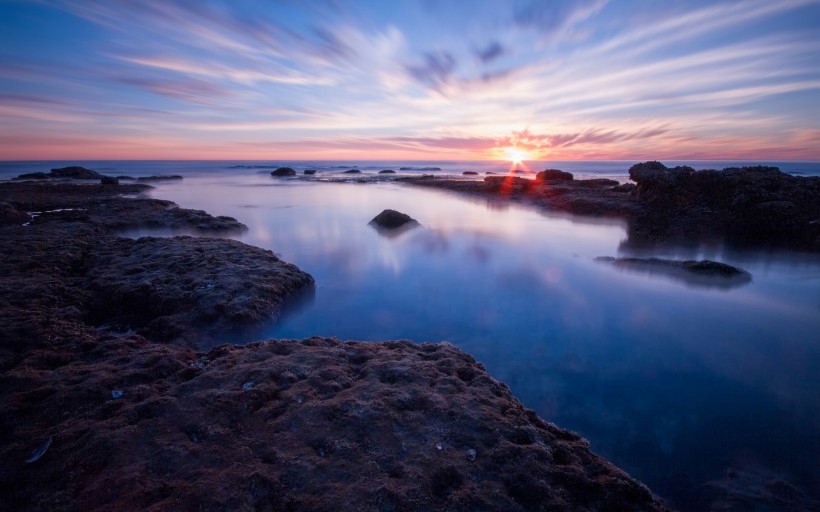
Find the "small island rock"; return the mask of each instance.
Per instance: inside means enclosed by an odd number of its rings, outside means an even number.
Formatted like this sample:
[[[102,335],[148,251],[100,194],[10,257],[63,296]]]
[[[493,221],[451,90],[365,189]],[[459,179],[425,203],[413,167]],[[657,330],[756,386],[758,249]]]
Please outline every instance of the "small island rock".
[[[371,223],[387,229],[393,229],[398,228],[408,223],[417,221],[408,215],[407,214],[390,209],[386,209],[371,220]]]
[[[537,173],[536,176],[536,180],[540,181],[563,180],[567,180],[569,181],[575,179],[572,173],[567,172],[555,169],[547,169]]]
[[[296,175],[296,171],[293,169],[289,167],[280,167],[271,172],[272,177],[273,176],[292,176]]]

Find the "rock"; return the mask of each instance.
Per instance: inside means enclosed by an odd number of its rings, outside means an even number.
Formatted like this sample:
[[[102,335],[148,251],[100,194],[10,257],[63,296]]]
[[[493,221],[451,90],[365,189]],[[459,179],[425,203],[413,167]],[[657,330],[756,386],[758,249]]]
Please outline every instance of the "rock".
[[[403,171],[419,170],[424,171],[441,171],[441,168],[437,167],[417,167],[419,168],[413,167],[400,167],[400,170]]]
[[[103,176],[100,180],[101,185],[119,185],[119,180],[116,178],[107,176]]]
[[[0,203],[0,225],[21,225],[29,220],[29,216],[24,212],[19,210],[10,204],[6,203]]]
[[[361,171],[357,169],[351,169],[343,172],[345,174],[361,174]]]
[[[625,183],[623,184],[619,184],[615,186],[610,189],[616,192],[629,193],[633,192],[637,187],[634,183]]]
[[[387,229],[395,229],[409,223],[418,222],[408,215],[391,209],[385,209],[370,221],[371,224],[374,224]]]
[[[536,174],[536,180],[539,181],[566,180],[573,180],[574,178],[573,174],[571,173],[555,169],[547,169]]]
[[[511,171],[509,171],[513,174],[522,174],[526,173],[526,171],[519,169],[514,169]]]
[[[272,177],[273,176],[292,176],[296,175],[296,171],[293,169],[289,167],[280,167],[271,172]]]
[[[379,171],[379,174],[395,174],[395,172],[394,170],[387,169]]]
[[[317,171],[312,169],[308,169],[310,170],[304,170],[303,174],[306,175],[315,175]]]
[[[123,175],[119,175],[121,176],[116,176],[116,179],[120,180],[131,181],[136,180],[136,178],[131,176]]]
[[[154,181],[175,180],[181,180],[184,178],[179,175],[153,175],[155,176],[139,177],[138,176],[137,181]]]
[[[622,269],[659,275],[672,278],[691,286],[702,287],[732,288],[748,284],[752,279],[751,274],[745,270],[726,264],[709,260],[674,260],[654,258],[640,258],[626,257],[622,258],[604,257],[597,257],[596,261],[611,264]]]
[[[49,174],[41,172],[36,172],[32,173],[28,173],[22,174],[12,179],[14,180],[42,180],[51,179],[52,176]]]
[[[474,171],[465,171],[461,174],[464,175],[470,175],[468,176],[478,175],[478,173]]]
[[[68,167],[51,169],[50,173],[51,177],[56,178],[90,179],[100,179],[104,176],[95,171],[79,166],[70,166]]]
[[[534,183],[532,180],[520,177],[502,176],[491,176],[483,178],[486,186],[486,190],[490,192],[500,192],[506,194],[515,194],[524,192]]]
[[[576,180],[579,185],[583,187],[590,188],[612,188],[619,185],[619,182],[615,180],[602,178],[594,178],[596,179]]]

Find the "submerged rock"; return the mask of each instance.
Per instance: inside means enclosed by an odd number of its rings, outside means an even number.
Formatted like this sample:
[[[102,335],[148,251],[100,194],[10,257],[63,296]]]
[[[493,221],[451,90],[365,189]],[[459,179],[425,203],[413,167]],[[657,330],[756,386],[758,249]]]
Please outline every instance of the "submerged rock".
[[[474,175],[478,175],[478,173],[474,171],[465,171],[461,174],[464,175],[470,175],[470,176]]]
[[[316,174],[317,171],[312,169],[307,169],[309,170],[304,170],[303,173],[305,175],[312,175]]]
[[[357,169],[351,169],[343,172],[343,174],[361,174],[361,171]]]
[[[393,174],[397,173],[393,170],[389,169],[387,169],[379,171],[379,174]]]
[[[405,225],[405,224],[417,222],[415,219],[404,213],[389,209],[385,209],[370,221],[371,224],[374,224],[387,229],[394,229]]]
[[[293,169],[289,167],[280,167],[271,172],[272,177],[273,176],[292,176],[296,175],[296,171]]]
[[[596,261],[611,264],[622,269],[660,275],[678,280],[692,286],[706,287],[732,288],[750,283],[753,278],[750,273],[742,269],[726,264],[709,260],[674,260],[654,258],[643,258],[625,257],[621,258],[607,257],[597,257]]]

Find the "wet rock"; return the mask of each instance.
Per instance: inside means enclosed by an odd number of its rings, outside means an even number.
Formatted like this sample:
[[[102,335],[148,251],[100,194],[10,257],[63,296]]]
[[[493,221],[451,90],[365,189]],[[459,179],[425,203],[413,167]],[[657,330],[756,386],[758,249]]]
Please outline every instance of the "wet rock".
[[[615,186],[610,189],[616,192],[629,193],[633,192],[638,187],[632,183],[625,183],[623,184],[619,184]]]
[[[35,172],[33,173],[24,173],[12,179],[15,180],[42,180],[51,179],[52,176],[50,174],[42,172]]]
[[[751,274],[745,270],[726,264],[709,260],[674,260],[654,258],[643,258],[625,257],[621,258],[605,257],[598,257],[595,261],[611,264],[617,268],[639,272],[667,276],[691,286],[702,287],[732,288],[748,284],[752,279]]]
[[[461,174],[471,176],[478,175],[478,173],[474,171],[465,171]]]
[[[273,176],[292,176],[296,175],[296,171],[293,169],[289,167],[280,167],[271,172],[272,177]]]
[[[415,219],[404,213],[389,209],[385,209],[370,221],[371,223],[383,228],[390,229],[398,228],[406,224],[416,222]]]
[[[317,171],[312,169],[307,169],[309,170],[304,170],[303,174],[306,175],[315,175]]]
[[[574,178],[573,174],[571,173],[555,169],[546,169],[548,170],[541,171],[536,174],[536,180],[541,181],[564,180],[573,180]]]
[[[100,180],[101,185],[119,185],[119,180],[116,178],[107,176],[103,176]]]
[[[387,169],[379,171],[379,174],[395,174],[395,172],[394,170]]]
[[[357,169],[351,169],[343,172],[343,174],[361,174],[361,171]]]

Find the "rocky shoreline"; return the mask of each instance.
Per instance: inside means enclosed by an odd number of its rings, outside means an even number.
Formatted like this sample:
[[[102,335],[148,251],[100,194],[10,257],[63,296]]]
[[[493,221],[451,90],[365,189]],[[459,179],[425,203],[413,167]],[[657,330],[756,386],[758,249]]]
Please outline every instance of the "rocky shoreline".
[[[74,184],[46,179],[41,182],[0,182],[0,226],[3,278],[0,282],[0,385],[4,391],[0,398],[0,501],[13,510],[592,510],[666,510],[647,488],[590,451],[585,439],[544,421],[523,406],[473,358],[449,344],[361,343],[322,338],[268,341],[241,346],[217,345],[223,332],[277,317],[289,301],[313,288],[313,278],[267,251],[226,239],[191,237],[125,239],[116,235],[121,230],[143,226],[193,230],[199,234],[222,233],[244,228],[238,221],[138,196],[149,187],[139,184]]]
[[[601,179],[575,180],[570,173],[552,169],[540,172],[532,178],[517,176],[487,176],[483,181],[428,178],[407,180],[412,185],[444,189],[488,197],[526,201],[549,210],[587,216],[624,218],[627,222],[628,239],[624,243],[624,247],[636,249],[673,244],[725,243],[746,247],[784,248],[815,252],[820,251],[820,177],[797,177],[781,172],[778,168],[761,166],[698,171],[689,167],[668,168],[660,162],[651,161],[631,166],[629,175],[634,184],[620,184],[615,180]]]

